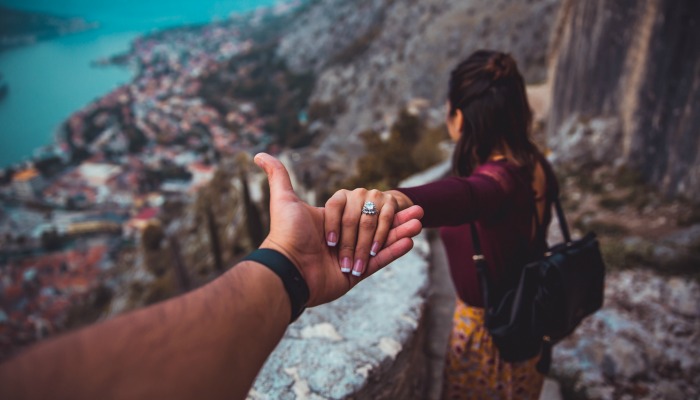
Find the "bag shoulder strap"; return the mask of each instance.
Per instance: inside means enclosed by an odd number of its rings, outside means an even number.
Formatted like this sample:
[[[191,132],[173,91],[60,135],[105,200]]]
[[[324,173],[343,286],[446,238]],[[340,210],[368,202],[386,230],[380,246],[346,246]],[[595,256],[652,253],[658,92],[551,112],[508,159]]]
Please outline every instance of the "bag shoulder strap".
[[[474,261],[480,283],[482,293],[484,308],[488,310],[492,301],[491,297],[492,295],[491,288],[493,288],[488,271],[488,266],[482,251],[480,239],[474,221],[470,225],[474,254],[472,257]]]
[[[559,196],[558,195],[555,199],[554,203],[561,232],[565,242],[567,245],[572,242],[568,225],[565,215],[562,208]]]

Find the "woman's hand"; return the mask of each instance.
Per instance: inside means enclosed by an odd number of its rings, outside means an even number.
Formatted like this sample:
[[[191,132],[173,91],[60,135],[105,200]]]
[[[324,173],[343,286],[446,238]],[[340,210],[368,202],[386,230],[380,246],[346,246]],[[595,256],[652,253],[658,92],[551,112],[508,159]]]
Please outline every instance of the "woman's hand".
[[[341,272],[339,260],[342,260],[336,248],[327,246],[324,231],[324,223],[343,211],[336,208],[331,210],[310,206],[299,199],[293,190],[288,173],[280,161],[265,153],[260,153],[254,157],[256,164],[264,169],[269,179],[271,201],[270,202],[271,226],[270,233],[259,248],[269,248],[279,251],[289,258],[300,271],[310,290],[310,297],[307,306],[313,306],[325,303],[340,297],[361,280],[382,268],[409,251],[413,244],[411,238],[419,233],[422,227],[419,221],[424,211],[418,206],[408,208],[400,213],[394,213],[395,207],[390,207],[383,216],[382,250],[377,251],[371,262],[367,263],[370,249],[367,245],[363,267],[364,275],[359,279]],[[372,197],[378,206],[385,204],[376,197]],[[371,216],[364,215],[377,221],[377,215]],[[357,231],[357,220],[352,227]],[[356,210],[359,214],[362,204]],[[347,253],[349,257],[353,257],[352,252]],[[354,248],[354,233],[353,243],[349,248]]]
[[[383,192],[376,190],[369,190],[360,188],[352,191],[342,190],[335,193],[326,203],[325,233],[328,246],[334,247],[338,246],[339,259],[342,273],[351,273],[357,277],[361,276],[366,270],[370,257],[376,256],[387,244],[388,235],[399,207],[397,200],[390,192]],[[366,202],[372,202],[377,213],[373,215],[362,212]]]

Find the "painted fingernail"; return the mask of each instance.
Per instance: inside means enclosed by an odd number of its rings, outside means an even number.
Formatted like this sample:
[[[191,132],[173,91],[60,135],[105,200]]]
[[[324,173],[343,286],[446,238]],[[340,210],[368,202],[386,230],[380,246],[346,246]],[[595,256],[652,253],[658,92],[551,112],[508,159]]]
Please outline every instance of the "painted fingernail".
[[[337,244],[337,234],[334,232],[329,232],[327,236],[327,245],[331,247],[335,247]]]
[[[370,254],[372,257],[376,256],[378,252],[380,249],[380,245],[378,242],[374,242],[371,249]]]
[[[352,273],[354,276],[358,276],[362,275],[364,265],[362,260],[360,259],[359,259],[355,261],[355,264]]]
[[[351,262],[349,258],[350,257],[344,257],[341,261],[341,272],[345,273],[349,273],[351,270]]]

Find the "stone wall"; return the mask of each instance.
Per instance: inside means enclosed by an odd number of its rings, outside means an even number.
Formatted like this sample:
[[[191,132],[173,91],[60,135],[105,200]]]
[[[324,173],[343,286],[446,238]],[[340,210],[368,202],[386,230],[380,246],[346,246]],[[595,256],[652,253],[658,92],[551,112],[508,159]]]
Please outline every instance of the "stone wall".
[[[422,233],[415,241],[415,247],[411,252],[369,279],[362,282],[342,298],[329,304],[309,309],[288,329],[282,341],[266,362],[249,394],[248,399],[401,399],[422,398],[425,386],[426,364],[423,346],[426,326],[423,322],[428,279],[429,244]]]

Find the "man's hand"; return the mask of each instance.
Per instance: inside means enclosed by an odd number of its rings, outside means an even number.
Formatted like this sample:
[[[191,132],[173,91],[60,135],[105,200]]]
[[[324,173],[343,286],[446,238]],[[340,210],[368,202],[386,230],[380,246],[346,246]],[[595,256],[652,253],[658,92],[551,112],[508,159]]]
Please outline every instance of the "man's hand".
[[[269,234],[260,247],[274,249],[284,254],[297,266],[309,287],[310,295],[308,306],[314,306],[332,301],[344,294],[360,281],[407,253],[413,246],[412,238],[423,229],[419,221],[424,211],[416,205],[396,214],[383,249],[371,258],[365,273],[360,277],[342,273],[339,265],[337,248],[327,246],[324,227],[324,209],[311,206],[300,200],[293,190],[287,170],[280,161],[265,153],[258,153],[254,160],[267,174],[270,187],[270,202],[271,228]]]

